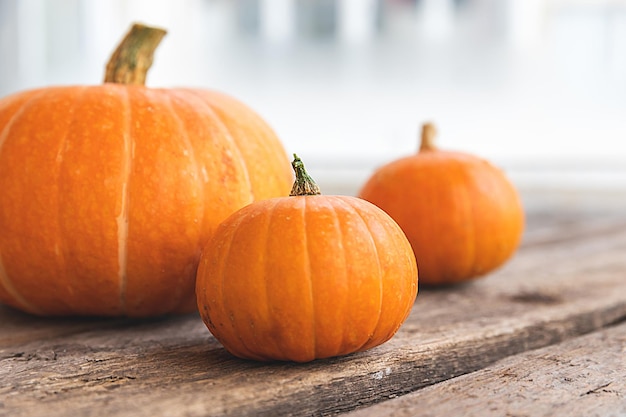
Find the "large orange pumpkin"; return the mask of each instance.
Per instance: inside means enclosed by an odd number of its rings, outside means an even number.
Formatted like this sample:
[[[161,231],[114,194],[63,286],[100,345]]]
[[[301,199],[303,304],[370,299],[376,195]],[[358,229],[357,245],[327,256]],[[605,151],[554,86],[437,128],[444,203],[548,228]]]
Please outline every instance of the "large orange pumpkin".
[[[502,171],[483,159],[466,153],[438,150],[434,144],[435,129],[432,124],[424,124],[421,147],[417,154],[393,161],[377,169],[361,189],[359,196],[375,204],[387,212],[402,227],[413,247],[420,270],[420,283],[425,284],[451,284],[482,276],[503,264],[512,255],[519,244],[524,226],[524,213],[519,196],[515,188]]]
[[[224,218],[253,200],[281,195],[288,191],[293,178],[285,150],[269,126],[247,106],[226,95],[213,91],[193,89],[149,89],[142,84],[154,50],[165,32],[136,24],[113,55],[104,85],[53,87],[24,92],[0,99],[0,301],[20,309],[40,315],[107,315],[147,316],[195,309],[195,274],[201,246]]]
[[[236,212],[222,223],[203,251],[198,271],[196,292],[200,314],[211,332],[230,352],[238,357],[259,360],[282,360],[303,362],[365,350],[381,344],[392,337],[409,314],[417,293],[417,268],[411,247],[400,227],[379,208],[361,199],[345,196],[323,196],[305,172],[301,161],[296,157],[293,163],[296,170],[296,182],[291,196],[256,202]]]

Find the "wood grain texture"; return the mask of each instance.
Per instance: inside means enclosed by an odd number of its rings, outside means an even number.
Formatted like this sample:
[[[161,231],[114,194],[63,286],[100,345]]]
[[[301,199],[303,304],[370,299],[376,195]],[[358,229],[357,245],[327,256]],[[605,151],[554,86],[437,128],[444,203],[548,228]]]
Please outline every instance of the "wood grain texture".
[[[531,218],[522,249],[505,267],[486,278],[467,285],[437,289],[421,289],[410,317],[392,340],[372,350],[344,357],[304,364],[278,363],[264,364],[240,360],[229,355],[209,333],[196,315],[147,320],[40,319],[0,307],[0,415],[13,416],[220,416],[333,415],[376,403],[490,366],[500,359],[533,349],[555,344],[579,335],[595,331],[626,319],[626,217],[598,215],[566,218],[557,216]]]
[[[346,414],[346,417],[383,417],[478,416],[482,417],[499,416],[567,416],[571,417],[610,416],[626,416],[626,323],[551,346],[506,358],[485,369],[440,383],[396,399]]]

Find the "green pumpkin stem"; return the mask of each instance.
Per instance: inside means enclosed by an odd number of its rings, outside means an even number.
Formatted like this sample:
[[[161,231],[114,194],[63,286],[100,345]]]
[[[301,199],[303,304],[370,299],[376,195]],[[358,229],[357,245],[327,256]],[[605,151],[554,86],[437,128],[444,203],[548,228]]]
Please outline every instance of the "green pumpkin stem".
[[[296,178],[289,196],[321,195],[320,187],[315,182],[308,174],[305,169],[304,164],[300,158],[295,154],[293,154],[294,160],[291,162]]]
[[[112,55],[106,67],[104,83],[117,83],[129,85],[145,85],[146,75],[153,62],[153,54],[159,44],[166,33],[165,30],[140,24],[134,24],[124,38]]]
[[[419,151],[430,151],[438,149],[435,145],[435,138],[437,134],[437,129],[433,123],[428,122],[423,124],[422,128],[421,141]]]

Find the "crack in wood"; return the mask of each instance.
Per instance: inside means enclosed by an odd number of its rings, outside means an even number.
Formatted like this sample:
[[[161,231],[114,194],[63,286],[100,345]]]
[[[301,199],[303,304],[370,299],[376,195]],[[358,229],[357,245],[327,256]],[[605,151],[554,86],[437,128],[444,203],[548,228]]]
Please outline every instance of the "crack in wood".
[[[562,297],[557,295],[550,294],[537,291],[522,292],[511,296],[510,300],[517,302],[533,304],[537,304],[552,305],[560,303],[564,301]]]
[[[609,386],[614,382],[612,381],[611,381],[607,383],[599,386],[588,391],[580,395],[581,397],[586,395],[597,394],[601,392],[610,392],[612,391],[603,389]]]

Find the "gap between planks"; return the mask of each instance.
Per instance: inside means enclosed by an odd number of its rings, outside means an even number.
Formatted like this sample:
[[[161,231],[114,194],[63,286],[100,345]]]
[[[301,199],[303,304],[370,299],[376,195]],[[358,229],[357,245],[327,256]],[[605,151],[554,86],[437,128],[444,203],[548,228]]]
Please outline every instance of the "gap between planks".
[[[549,417],[558,416],[577,417],[626,415],[626,368],[624,358],[626,351],[626,323],[581,336],[558,344],[506,358],[484,369],[443,382],[386,402],[345,414],[345,417],[428,417],[458,415],[466,417],[524,416]]]

